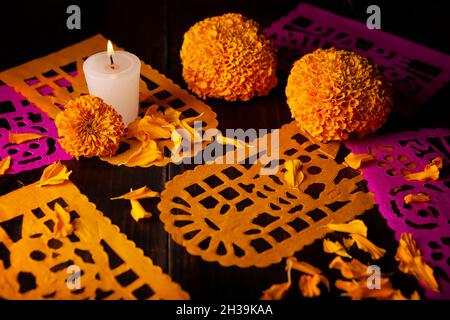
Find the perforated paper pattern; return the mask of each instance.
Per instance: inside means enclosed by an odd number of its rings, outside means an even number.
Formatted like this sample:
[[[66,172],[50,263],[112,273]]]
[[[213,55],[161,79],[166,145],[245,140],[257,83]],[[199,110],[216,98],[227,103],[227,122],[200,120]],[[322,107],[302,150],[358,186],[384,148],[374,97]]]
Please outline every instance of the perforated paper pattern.
[[[0,298],[9,299],[186,299],[190,297],[148,258],[114,225],[71,183],[67,181],[64,185],[39,187],[34,184],[19,189],[0,198],[0,284]],[[64,238],[56,238],[53,233],[56,216],[52,210],[57,202],[70,213],[74,234]],[[66,281],[72,274],[68,274],[67,268],[72,265],[78,266],[81,272],[80,287],[67,288]]]
[[[286,159],[298,158],[303,164],[304,180],[297,190],[285,184],[281,165],[276,175],[260,175],[261,163],[251,164],[247,161],[240,164],[208,164],[199,166],[176,177],[168,183],[161,196],[159,207],[165,228],[176,242],[186,247],[189,253],[201,256],[204,260],[219,262],[222,266],[263,267],[276,263],[328,233],[325,224],[347,222],[372,207],[374,203],[372,194],[367,192],[364,181],[357,171],[336,162],[321,152],[318,144],[313,143],[303,135],[293,121],[280,130],[279,164],[282,165]],[[250,158],[257,153],[250,148]]]
[[[102,35],[97,35],[88,39],[59,51],[0,73],[0,80],[13,87],[31,102],[44,111],[53,119],[67,101],[88,92],[82,67],[84,59],[95,53],[105,50],[107,41]],[[154,103],[164,108],[171,107],[181,112],[184,117],[191,117],[202,114],[199,120],[203,122],[203,130],[217,127],[216,115],[210,107],[187,92],[150,66],[141,61],[140,101],[141,111]],[[140,144],[124,141],[120,151],[129,153],[116,157],[102,159],[113,164],[119,164],[118,160],[136,152]],[[164,165],[170,162],[170,156],[166,156],[162,161],[153,164],[158,165]],[[170,141],[160,143],[162,148],[166,147],[170,150]]]
[[[289,72],[292,67],[294,61],[318,48],[334,47],[354,51],[361,55],[369,58],[382,69],[384,77],[393,84],[396,97],[395,111],[404,114],[413,114],[417,108],[450,80],[450,56],[387,33],[380,30],[371,30],[364,24],[354,20],[339,16],[305,3],[302,3],[287,15],[274,23],[264,31],[273,41],[279,52],[279,64],[284,71]]]
[[[27,170],[38,168],[42,166],[50,164],[56,161],[71,159],[71,156],[62,149],[57,140],[58,135],[57,130],[52,120],[44,113],[21,95],[14,91],[11,87],[0,84],[0,160],[10,155],[11,159],[11,166],[7,174],[15,174]],[[42,139],[30,141],[17,145],[9,143],[9,132],[20,133],[34,133],[44,135]]]
[[[420,248],[423,253],[425,261],[432,266],[441,289],[440,294],[426,290],[427,298],[450,298],[450,205],[449,201],[450,187],[450,130],[444,129],[423,129],[416,132],[406,132],[370,137],[358,140],[351,140],[345,143],[354,153],[371,153],[375,155],[375,161],[364,164],[361,170],[370,190],[374,192],[381,213],[395,233],[397,240],[403,232],[412,233]],[[444,159],[444,166],[437,181],[407,181],[403,176],[409,172],[420,172],[433,158],[438,156]],[[405,204],[404,196],[408,194],[417,194],[421,192],[425,193],[431,197],[431,202]]]

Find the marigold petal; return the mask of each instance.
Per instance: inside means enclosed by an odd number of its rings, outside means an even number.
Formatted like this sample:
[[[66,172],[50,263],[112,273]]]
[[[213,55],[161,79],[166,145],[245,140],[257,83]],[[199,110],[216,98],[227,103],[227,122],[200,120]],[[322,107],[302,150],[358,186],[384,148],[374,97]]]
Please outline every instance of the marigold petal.
[[[263,296],[262,294],[261,300],[281,300],[284,298],[291,286],[291,282],[287,281],[279,284],[275,284],[273,285],[269,288],[263,291]]]
[[[351,258],[351,257],[347,252],[343,245],[337,241],[334,242],[330,240],[326,239],[324,239],[323,244],[323,248],[326,253],[335,254],[339,256],[344,257]]]
[[[350,223],[340,224],[329,224],[327,225],[328,229],[335,231],[346,233],[352,233],[359,234],[365,237],[367,237],[367,227],[362,220],[356,219],[349,222]]]
[[[320,282],[320,277],[318,274],[312,275],[305,274],[300,276],[298,285],[301,292],[304,297],[311,298],[320,296],[321,291],[319,287],[318,286]]]
[[[375,159],[373,155],[369,154],[361,153],[359,154],[351,153],[345,158],[345,162],[352,168],[355,169],[359,169],[361,165],[362,164],[371,161]]]
[[[372,258],[372,259],[377,260],[384,256],[386,250],[383,249],[377,246],[365,237],[364,237],[359,234],[350,234],[351,237],[355,242],[358,248],[370,254]]]
[[[433,270],[428,264],[424,262],[421,251],[417,246],[416,242],[413,238],[412,233],[402,233],[400,239],[399,244],[395,258],[399,263],[399,270],[405,273],[413,275],[427,287],[432,291],[439,292],[439,286],[434,276]]]
[[[57,237],[65,237],[70,236],[73,232],[74,229],[72,224],[70,215],[60,204],[56,203],[55,202],[54,211],[56,215],[56,221],[57,219],[54,229],[54,235]]]
[[[59,162],[57,162],[45,168],[41,177],[38,183],[37,182],[37,186],[56,185],[61,184],[69,180],[69,177],[72,172],[67,170],[67,167]]]
[[[2,176],[9,170],[11,162],[11,158],[12,157],[8,156],[1,160],[0,161],[0,177]]]
[[[289,159],[285,161],[285,168],[286,170],[284,174],[284,178],[288,185],[294,188],[298,188],[304,179],[304,175],[302,171],[301,172],[302,165],[300,161],[301,160],[295,159],[293,160]]]
[[[134,220],[137,222],[141,219],[147,219],[152,217],[152,214],[146,211],[142,206],[137,200],[130,200],[131,205],[131,209],[130,213]]]
[[[43,135],[32,133],[15,133],[9,132],[9,142],[12,144],[19,144],[33,140],[37,140],[46,137]]]
[[[123,199],[130,200],[138,200],[148,198],[159,197],[159,193],[155,191],[153,191],[149,188],[146,186],[140,188],[135,190],[131,190],[131,191],[127,193],[117,197],[111,198],[111,200]]]
[[[336,288],[345,292],[344,295],[349,297],[353,300],[359,300],[363,299],[370,298],[385,300],[391,299],[395,295],[396,291],[392,287],[389,278],[383,277],[380,280],[381,288],[377,289],[370,289],[367,283],[366,279],[357,280],[350,281],[346,281],[338,279],[335,283]]]
[[[329,269],[336,269],[340,271],[343,277],[347,279],[360,279],[368,276],[368,266],[362,263],[358,260],[354,258],[350,261],[346,263],[339,255],[333,259],[329,265]]]
[[[430,196],[422,192],[421,192],[417,194],[409,194],[405,195],[404,200],[405,203],[407,204],[414,203],[427,202],[431,201],[431,200]]]

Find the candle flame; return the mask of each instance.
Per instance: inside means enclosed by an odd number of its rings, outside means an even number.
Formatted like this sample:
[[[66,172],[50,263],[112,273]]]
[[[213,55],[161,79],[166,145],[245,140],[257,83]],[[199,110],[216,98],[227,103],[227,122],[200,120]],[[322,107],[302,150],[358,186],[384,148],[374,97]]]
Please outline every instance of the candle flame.
[[[110,40],[108,40],[107,47],[107,53],[110,58],[114,53],[114,49],[112,44]]]

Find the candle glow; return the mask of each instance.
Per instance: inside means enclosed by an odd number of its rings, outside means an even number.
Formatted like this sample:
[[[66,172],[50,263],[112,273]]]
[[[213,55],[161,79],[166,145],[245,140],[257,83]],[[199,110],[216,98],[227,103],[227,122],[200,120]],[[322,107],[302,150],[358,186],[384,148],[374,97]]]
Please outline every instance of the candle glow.
[[[113,61],[114,49],[112,43],[110,40],[108,40],[107,45],[107,53],[109,57],[112,69],[113,67],[114,69],[114,59]]]

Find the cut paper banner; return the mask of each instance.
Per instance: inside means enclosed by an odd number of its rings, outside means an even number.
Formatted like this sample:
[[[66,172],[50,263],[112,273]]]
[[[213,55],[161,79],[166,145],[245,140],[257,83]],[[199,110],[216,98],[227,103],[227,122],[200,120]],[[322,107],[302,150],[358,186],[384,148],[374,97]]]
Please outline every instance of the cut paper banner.
[[[0,284],[0,298],[5,299],[181,299],[188,299],[189,295],[176,283],[148,258],[114,225],[69,181],[61,185],[38,187],[36,183],[21,188],[0,198]],[[58,205],[70,214],[70,218],[74,232],[66,237],[55,236],[58,218],[54,210]]]
[[[273,147],[278,141],[275,133],[259,138],[258,147],[248,147],[242,154],[237,153],[239,164],[226,164],[236,161],[225,161],[230,155],[233,159],[236,154],[228,152],[222,159],[222,164],[215,163],[198,166],[194,169],[177,176],[167,184],[158,207],[161,212],[160,218],[176,243],[185,247],[190,254],[200,256],[207,261],[215,261],[224,266],[248,267],[252,266],[263,267],[279,262],[319,238],[323,238],[329,230],[324,226],[329,223],[344,223],[363,213],[374,206],[373,195],[367,191],[364,181],[358,171],[338,163],[320,150],[327,145],[313,143],[305,136],[293,121],[279,130],[279,148]],[[304,178],[296,189],[284,181],[284,162],[289,159],[299,159]],[[262,168],[275,170],[269,174],[262,174]],[[270,155],[266,163],[257,160]],[[276,140],[270,143],[274,134]]]
[[[61,110],[66,102],[88,92],[82,67],[83,61],[92,54],[105,50],[107,41],[102,35],[97,35],[86,40],[46,56],[7,70],[0,73],[0,79],[20,93],[54,119]],[[173,108],[180,112],[184,118],[199,116],[198,121],[202,121],[202,131],[217,127],[216,113],[207,105],[193,96],[147,64],[141,61],[140,101],[142,112],[151,105],[156,104],[164,110],[169,107]],[[116,165],[126,162],[125,160],[138,152],[141,144],[136,141],[124,141],[120,149],[120,154],[116,157],[102,159]],[[161,166],[170,162],[170,147],[171,139],[161,144],[162,149],[166,152],[163,160],[152,164]]]
[[[269,26],[265,31],[279,51],[279,60],[281,68],[286,72],[290,70],[294,61],[318,48],[334,47],[354,51],[361,55],[369,58],[382,69],[385,78],[393,84],[396,101],[396,111],[405,115],[413,114],[419,107],[423,103],[450,80],[450,56],[417,44],[407,40],[379,30],[369,30],[365,24],[343,17],[334,14],[305,3],[302,3],[287,15]]]
[[[57,141],[58,134],[54,122],[44,113],[24,97],[16,92],[10,87],[0,83],[0,160],[10,155],[11,159],[11,166],[7,173],[12,174],[41,167],[60,160],[68,160],[72,157],[64,151]],[[9,140],[9,132],[16,133],[31,133],[43,135],[43,138],[26,142],[19,144],[11,144]]]
[[[423,129],[416,132],[404,132],[382,136],[375,136],[357,140],[351,140],[345,143],[353,153],[372,153],[375,157],[375,161],[364,163],[361,169],[364,177],[368,182],[369,190],[373,191],[380,211],[390,227],[394,230],[398,240],[403,232],[412,233],[423,253],[425,261],[432,266],[441,289],[441,295],[427,290],[427,298],[450,298],[450,205],[449,201],[450,187],[449,165],[450,157],[450,130],[444,129]],[[442,157],[444,161],[444,167],[441,171],[439,181],[408,181],[403,177],[410,172],[420,172],[434,157]],[[418,194],[422,192],[429,196],[431,201],[419,203],[405,203],[404,197],[409,194]]]

